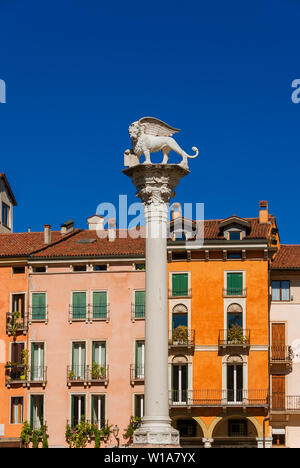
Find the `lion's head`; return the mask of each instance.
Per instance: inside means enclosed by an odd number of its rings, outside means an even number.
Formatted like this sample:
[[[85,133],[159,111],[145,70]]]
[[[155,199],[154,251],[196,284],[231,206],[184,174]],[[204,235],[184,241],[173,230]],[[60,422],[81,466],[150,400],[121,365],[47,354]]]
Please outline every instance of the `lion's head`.
[[[142,127],[138,121],[134,121],[129,127],[129,132],[130,138],[134,140],[138,139],[138,138],[142,132]]]

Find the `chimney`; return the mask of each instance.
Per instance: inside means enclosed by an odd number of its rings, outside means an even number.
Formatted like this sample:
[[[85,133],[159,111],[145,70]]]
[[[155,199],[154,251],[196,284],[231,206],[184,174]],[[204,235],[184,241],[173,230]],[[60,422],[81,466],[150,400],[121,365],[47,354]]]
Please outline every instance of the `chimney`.
[[[104,230],[104,219],[103,217],[98,215],[95,215],[88,218],[87,217],[87,221],[89,228],[89,230],[96,231],[100,230]]]
[[[108,221],[108,238],[111,242],[115,240],[116,238],[116,219],[114,218],[110,218]]]
[[[181,204],[177,202],[175,203],[173,203],[171,207],[171,219],[174,220],[182,216]]]
[[[45,244],[49,244],[51,241],[51,226],[49,225],[44,225],[44,242]]]
[[[268,214],[268,201],[260,201],[259,204],[259,222],[260,224],[264,223],[268,223],[269,219]]]
[[[61,225],[61,234],[64,235],[65,235],[73,231],[74,229],[74,220],[69,220]]]

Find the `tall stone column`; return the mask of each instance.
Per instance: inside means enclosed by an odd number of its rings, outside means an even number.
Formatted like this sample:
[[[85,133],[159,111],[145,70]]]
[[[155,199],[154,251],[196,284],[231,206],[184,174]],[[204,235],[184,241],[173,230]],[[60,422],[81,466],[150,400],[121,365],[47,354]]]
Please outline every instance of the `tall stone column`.
[[[137,190],[137,197],[141,198],[144,208],[146,227],[146,302],[145,325],[145,376],[144,415],[141,426],[134,434],[134,445],[139,446],[179,446],[179,432],[172,427],[169,415],[168,372],[168,313],[167,290],[167,223],[168,209],[170,200],[175,194],[174,190],[182,177],[188,174],[189,170],[178,165],[148,164],[141,164],[126,169],[122,172],[130,177]]]

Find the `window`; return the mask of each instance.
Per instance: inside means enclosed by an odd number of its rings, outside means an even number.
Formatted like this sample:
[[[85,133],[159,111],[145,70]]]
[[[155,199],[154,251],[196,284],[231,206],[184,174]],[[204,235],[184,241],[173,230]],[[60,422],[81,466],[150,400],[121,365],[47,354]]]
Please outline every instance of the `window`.
[[[72,318],[76,320],[81,320],[86,319],[87,312],[86,293],[87,292],[73,292],[72,297]]]
[[[188,276],[187,272],[182,274],[172,274],[172,296],[188,296]]]
[[[144,415],[144,395],[140,394],[136,394],[135,396],[134,394],[134,415],[135,417],[142,418]]]
[[[227,259],[241,259],[242,257],[242,252],[240,251],[230,251],[228,252],[227,253]]]
[[[243,273],[233,272],[231,273],[227,273],[227,287],[226,294],[229,296],[242,296],[243,294]]]
[[[101,264],[99,265],[94,265],[94,271],[107,271],[107,264]]]
[[[85,272],[87,270],[87,266],[85,265],[74,265],[73,270],[75,272]]]
[[[106,417],[105,412],[105,395],[92,395],[91,398],[91,421],[94,426],[97,426],[98,429],[101,429],[101,427],[105,426]]]
[[[45,266],[42,266],[38,267],[33,267],[33,272],[36,273],[42,273],[46,272],[46,268]]]
[[[144,318],[145,316],[145,291],[135,291],[134,313],[134,317],[135,319]]]
[[[186,235],[184,231],[175,231],[174,233],[175,241],[185,241],[186,239]]]
[[[26,368],[23,364],[23,352],[25,349],[25,344],[21,342],[13,342],[15,343],[11,343],[10,354],[11,354],[10,358],[11,366],[9,369],[9,378],[13,381],[17,381],[26,380],[27,376]]]
[[[31,319],[34,320],[45,320],[46,318],[46,294],[44,293],[32,293]]]
[[[107,294],[106,290],[101,292],[93,292],[93,319],[106,319],[107,317]]]
[[[229,403],[239,403],[243,401],[243,364],[228,364],[227,367],[227,399]]]
[[[22,424],[23,422],[23,397],[11,397],[11,409],[10,420],[10,424]]]
[[[13,273],[14,275],[19,274],[25,274],[25,266],[21,266],[23,267],[13,267]]]
[[[85,342],[73,342],[72,345],[72,372],[73,380],[85,380],[86,378],[86,346]]]
[[[144,341],[136,341],[135,360],[135,378],[139,379],[143,379],[144,377]]]
[[[40,429],[41,427],[44,423],[44,396],[42,395],[31,395],[30,402],[30,424],[32,429],[35,430]]]
[[[174,330],[180,326],[187,327],[188,325],[188,314],[184,312],[180,312],[182,313],[173,313],[172,318],[173,331]]]
[[[174,404],[186,403],[187,401],[188,378],[188,368],[186,364],[181,364],[177,365],[172,365],[172,400]]]
[[[86,417],[86,399],[85,395],[71,395],[71,427],[73,428],[83,420],[85,421]]]
[[[31,346],[31,371],[30,369],[31,381],[33,381],[40,382],[45,380],[44,371],[44,343],[32,343]]]
[[[229,240],[241,240],[241,231],[229,231],[228,236],[229,234]]]
[[[102,341],[94,341],[92,344],[92,374],[91,376],[92,380],[102,380],[107,378],[106,371],[106,343]]]
[[[243,326],[243,311],[242,307],[238,304],[232,304],[228,307],[227,312],[227,329],[229,330],[234,326],[238,326],[242,328]]]
[[[184,419],[182,420],[178,420],[177,423],[177,429],[179,430],[180,436],[181,437],[194,437],[196,436],[196,432],[197,424],[195,420],[191,419]]]
[[[286,280],[274,280],[276,281],[272,281],[272,301],[290,301],[290,281]]]
[[[285,435],[284,433],[276,434],[273,433],[272,435],[273,439],[272,444],[274,446],[285,446]]]
[[[247,426],[247,421],[242,419],[230,419],[228,422],[228,433],[229,437],[247,437],[248,433]]]
[[[187,253],[186,251],[176,252],[173,251],[172,254],[172,260],[187,260],[188,258]]]
[[[10,227],[10,218],[9,220],[10,214],[10,207],[6,204],[3,201],[2,204],[2,224],[6,226],[6,227]]]

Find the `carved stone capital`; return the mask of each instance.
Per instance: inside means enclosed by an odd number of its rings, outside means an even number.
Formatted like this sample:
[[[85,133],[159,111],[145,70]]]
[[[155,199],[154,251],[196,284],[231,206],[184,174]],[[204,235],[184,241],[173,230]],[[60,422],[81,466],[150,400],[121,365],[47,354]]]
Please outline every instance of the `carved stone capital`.
[[[151,205],[156,206],[169,204],[171,198],[175,196],[175,192],[174,190],[177,186],[181,178],[188,174],[189,171],[177,165],[149,164],[142,164],[123,170],[123,173],[131,178],[137,190],[136,196],[141,199],[145,207]]]

